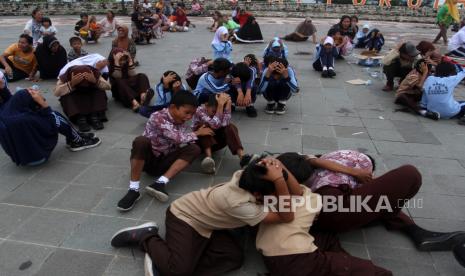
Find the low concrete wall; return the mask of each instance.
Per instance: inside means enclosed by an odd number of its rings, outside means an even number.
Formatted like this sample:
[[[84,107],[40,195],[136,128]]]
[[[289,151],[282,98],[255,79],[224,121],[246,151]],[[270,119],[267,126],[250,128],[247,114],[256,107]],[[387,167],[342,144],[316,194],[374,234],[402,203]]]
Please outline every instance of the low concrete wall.
[[[435,23],[436,10],[429,7],[424,7],[414,10],[401,6],[389,7],[382,7],[370,5],[360,6],[349,5],[303,4],[299,6],[294,3],[274,4],[271,5],[265,2],[241,2],[241,6],[244,6],[258,16],[293,17],[302,17],[309,16],[315,18],[339,18],[342,14],[357,15],[364,20],[375,20],[407,22]],[[121,2],[112,2],[106,3],[100,2],[85,2],[65,3],[54,2],[48,3],[20,2],[11,1],[7,2],[0,2],[0,16],[8,16],[29,15],[32,10],[37,6],[42,7],[46,14],[51,15],[66,15],[77,14],[84,12],[95,14],[103,14],[108,10],[112,10],[120,14],[131,12],[132,8],[132,3],[126,3],[124,9]],[[229,14],[231,9],[228,1],[221,0],[217,1],[213,0],[204,0],[202,3],[207,12],[218,10],[223,11]]]

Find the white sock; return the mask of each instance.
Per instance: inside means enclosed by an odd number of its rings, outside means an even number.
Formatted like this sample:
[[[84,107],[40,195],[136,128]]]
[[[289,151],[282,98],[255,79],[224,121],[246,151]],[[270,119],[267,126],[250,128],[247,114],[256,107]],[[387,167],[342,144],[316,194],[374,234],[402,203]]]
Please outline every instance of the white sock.
[[[327,71],[328,69],[325,65],[323,68],[323,71]]]
[[[334,72],[334,68],[333,67],[329,67],[329,70],[333,70]]]
[[[129,188],[129,189],[137,191],[139,190],[140,182],[141,181],[130,181]]]
[[[420,112],[419,113],[423,116],[425,116],[427,112],[427,110],[423,109],[418,111]]]
[[[168,178],[164,176],[161,176],[155,181],[160,182],[166,184],[164,185],[168,184],[169,180]]]

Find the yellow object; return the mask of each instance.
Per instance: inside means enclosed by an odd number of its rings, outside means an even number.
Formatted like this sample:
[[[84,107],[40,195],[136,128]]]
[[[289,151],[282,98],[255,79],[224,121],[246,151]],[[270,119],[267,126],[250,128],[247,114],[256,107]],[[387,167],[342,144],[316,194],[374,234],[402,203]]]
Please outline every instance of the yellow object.
[[[11,45],[4,51],[3,55],[9,59],[14,66],[15,67],[28,74],[30,74],[37,66],[37,61],[33,51],[32,51],[25,53],[19,48],[18,43],[15,43]]]
[[[460,18],[459,11],[458,12],[457,4],[456,0],[446,0],[446,4],[448,5],[449,12],[451,16],[454,20],[456,22],[460,22]]]
[[[80,30],[79,33],[81,37],[86,38],[88,35],[88,31],[84,30]]]

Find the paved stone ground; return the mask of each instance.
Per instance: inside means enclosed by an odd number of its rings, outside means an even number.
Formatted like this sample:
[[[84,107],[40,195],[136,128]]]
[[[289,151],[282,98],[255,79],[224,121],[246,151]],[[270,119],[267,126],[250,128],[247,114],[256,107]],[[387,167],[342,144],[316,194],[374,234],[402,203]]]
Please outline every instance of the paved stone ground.
[[[145,120],[110,100],[108,115],[110,121],[98,134],[104,142],[96,149],[75,153],[68,152],[61,138],[48,164],[33,168],[17,168],[4,153],[0,153],[0,276],[25,275],[69,276],[76,275],[143,275],[142,254],[136,250],[114,250],[109,243],[112,234],[118,229],[151,220],[158,221],[163,232],[164,213],[167,206],[145,195],[132,212],[119,213],[115,207],[117,201],[127,190],[129,154],[132,139],[143,131]],[[309,43],[289,43],[290,62],[297,71],[301,92],[289,101],[288,112],[285,116],[266,115],[262,112],[265,102],[261,97],[258,101],[259,117],[253,121],[240,112],[233,114],[246,149],[252,152],[269,151],[273,152],[296,151],[318,153],[339,149],[355,149],[372,154],[378,163],[378,175],[405,163],[416,164],[423,174],[423,185],[417,198],[423,200],[423,208],[409,208],[408,212],[422,226],[436,230],[465,230],[465,168],[465,129],[452,120],[435,122],[404,113],[396,112],[392,94],[381,92],[382,82],[375,79],[373,86],[352,86],[344,81],[356,78],[370,78],[364,69],[344,61],[337,61],[337,79],[323,79],[312,70],[309,55],[295,55],[296,52],[312,52],[314,47]],[[372,260],[378,265],[392,270],[395,275],[464,275],[465,270],[458,265],[450,252],[425,253],[417,251],[409,240],[399,233],[386,231],[382,226],[374,226],[341,235],[343,246],[354,255]],[[164,70],[171,69],[183,75],[191,58],[211,55],[209,44],[213,35],[205,30],[207,19],[193,19],[198,27],[189,33],[168,34],[155,45],[138,47],[139,71],[147,73],[154,86]],[[190,191],[225,181],[238,167],[238,162],[225,150],[215,156],[219,168],[216,176],[207,176],[199,173],[199,161],[175,178],[168,187],[173,200]],[[404,39],[418,40],[432,37],[437,31],[432,25],[389,23],[377,24],[384,31],[390,46]],[[245,242],[246,257],[244,267],[230,275],[255,275],[266,270],[254,248],[253,239]],[[1,19],[1,33],[0,50],[15,41],[27,18],[5,18]],[[297,20],[264,18],[259,20],[266,39],[292,31]],[[75,18],[64,17],[53,19],[59,30],[59,39],[66,45]],[[237,61],[247,53],[260,54],[265,45],[235,45],[233,57]],[[62,110],[52,93],[53,82],[42,82],[40,85],[52,107]],[[103,39],[98,45],[84,46],[87,51],[108,55],[110,39]],[[320,35],[335,21],[315,20]],[[150,184],[151,178],[144,174],[142,181],[143,185]],[[18,86],[28,87],[29,83],[19,81]],[[464,97],[463,85],[458,95]]]

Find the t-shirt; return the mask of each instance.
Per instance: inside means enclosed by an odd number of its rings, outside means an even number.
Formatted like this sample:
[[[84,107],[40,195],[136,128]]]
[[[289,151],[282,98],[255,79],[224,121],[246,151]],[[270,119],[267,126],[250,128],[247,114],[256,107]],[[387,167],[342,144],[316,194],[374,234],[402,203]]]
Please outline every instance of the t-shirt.
[[[228,182],[187,194],[176,200],[171,205],[170,210],[175,216],[188,224],[204,237],[209,238],[214,230],[232,229],[248,225],[254,226],[261,222],[267,215],[262,205],[258,205],[254,196],[248,192],[239,187],[239,181],[242,171],[238,171],[233,174],[232,179]]]
[[[460,112],[461,108],[461,104],[454,99],[454,90],[457,85],[465,78],[465,71],[460,71],[457,75],[446,77],[441,77],[431,76],[427,78],[423,86],[424,92],[420,103],[422,107],[430,111],[438,112],[441,118],[450,118],[456,115]]]
[[[15,43],[11,45],[4,51],[4,56],[7,56],[8,58],[13,64],[16,68],[28,74],[30,74],[35,67],[36,69],[37,63],[36,58],[33,51],[31,51],[27,53],[25,53],[19,48],[17,43]]]
[[[310,191],[312,190],[302,185],[301,186],[304,192],[302,196],[293,196],[301,199],[304,203],[295,206],[294,220],[289,223],[266,224],[262,223],[260,224],[256,239],[256,248],[265,256],[276,256],[311,253],[315,251],[317,247],[314,243],[314,239],[309,232],[314,220],[321,210],[322,204],[321,196]]]
[[[465,47],[465,27],[462,27],[457,33],[453,35],[449,41],[448,46],[448,51],[453,51],[461,47]]]
[[[396,97],[402,94],[421,95],[422,93],[422,89],[416,86],[420,83],[421,75],[416,69],[412,69],[410,72],[400,84],[398,90],[397,88]]]
[[[324,186],[330,186],[337,187],[340,185],[348,185],[352,188],[355,188],[359,186],[358,181],[352,176],[346,174],[334,172],[329,170],[323,169],[317,169],[312,175],[306,184],[313,190],[311,191],[316,191],[320,188]],[[373,171],[373,165],[369,157],[362,153],[352,150],[340,150],[332,152],[323,155],[319,158],[335,162],[344,166],[354,168],[368,170]]]

